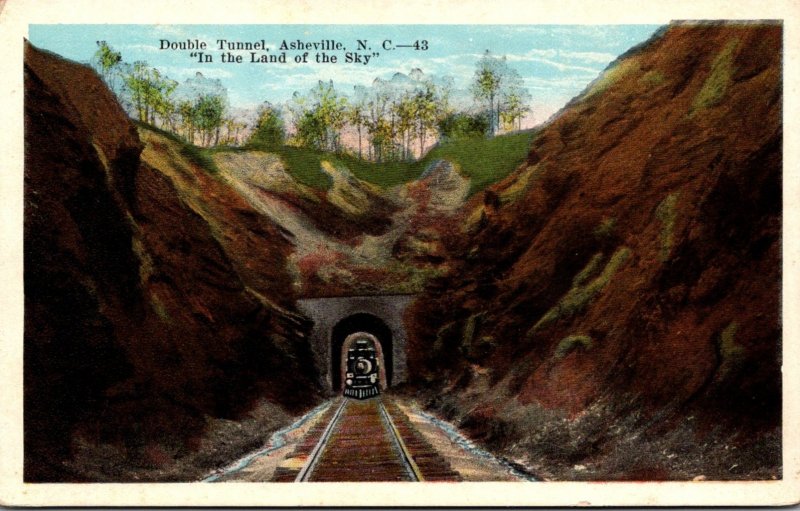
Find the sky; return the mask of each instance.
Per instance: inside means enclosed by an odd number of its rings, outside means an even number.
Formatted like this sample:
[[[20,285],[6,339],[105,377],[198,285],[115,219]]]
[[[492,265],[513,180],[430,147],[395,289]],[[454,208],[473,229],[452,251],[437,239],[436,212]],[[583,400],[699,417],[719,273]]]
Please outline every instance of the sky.
[[[219,79],[227,89],[232,107],[250,109],[266,101],[275,104],[288,101],[295,91],[306,93],[320,80],[333,80],[336,89],[347,94],[357,85],[369,86],[375,78],[390,79],[396,72],[407,73],[416,67],[429,77],[452,77],[456,89],[467,91],[474,75],[477,62],[486,50],[497,56],[505,56],[508,65],[518,71],[531,95],[533,114],[529,121],[533,125],[545,120],[586,87],[615,58],[633,46],[648,39],[660,26],[655,25],[225,25],[29,25],[29,41],[35,45],[76,61],[88,63],[97,48],[96,41],[103,40],[120,53],[125,62],[144,61],[181,83],[201,72],[205,78]],[[217,40],[242,42],[265,41],[268,51],[257,50],[255,54],[280,55],[282,42],[320,43],[323,39],[341,43],[343,49],[324,53],[338,57],[337,63],[317,63],[314,57],[320,50],[310,49],[307,62],[295,63],[306,51],[286,51],[287,63],[251,63],[250,51],[230,52],[242,56],[242,63],[223,63]],[[161,49],[163,39],[173,44],[199,40],[208,44],[204,54],[212,56],[213,62],[200,63],[189,49]],[[347,51],[362,54],[362,63],[344,62]],[[419,49],[397,47],[403,44],[410,45],[419,42]],[[364,41],[369,49],[359,49],[358,40]],[[363,55],[371,56],[367,63],[363,64]]]

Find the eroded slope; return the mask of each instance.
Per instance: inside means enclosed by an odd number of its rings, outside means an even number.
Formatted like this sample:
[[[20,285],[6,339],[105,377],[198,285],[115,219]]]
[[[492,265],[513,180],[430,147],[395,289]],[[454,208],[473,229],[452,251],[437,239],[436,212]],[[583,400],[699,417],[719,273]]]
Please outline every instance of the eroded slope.
[[[166,476],[164,471],[198,447],[211,422],[242,417],[258,401],[277,418],[304,409],[320,397],[304,338],[310,324],[293,310],[294,295],[285,261],[293,250],[278,228],[229,188],[186,159],[170,151],[167,143],[143,131],[144,144],[111,93],[91,70],[28,46],[25,55],[25,390],[25,477],[26,481],[186,477],[189,471]],[[238,439],[228,446],[214,446],[233,456],[249,439]],[[191,470],[215,462],[211,454]],[[302,386],[302,394],[289,390]]]
[[[781,186],[782,142],[781,27],[777,25],[677,25],[620,59],[536,137],[526,165],[475,200],[465,213],[459,252],[465,256],[451,275],[433,285],[408,315],[414,344],[410,366],[432,406],[457,419],[477,437],[548,477],[573,479],[767,478],[780,476],[780,380]]]

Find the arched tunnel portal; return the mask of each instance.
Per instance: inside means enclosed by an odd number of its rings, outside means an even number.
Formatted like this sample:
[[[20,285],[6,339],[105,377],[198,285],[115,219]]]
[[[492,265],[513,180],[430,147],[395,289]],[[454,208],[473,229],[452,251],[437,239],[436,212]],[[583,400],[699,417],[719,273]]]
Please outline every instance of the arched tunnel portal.
[[[379,349],[383,359],[383,366],[386,380],[381,382],[381,386],[385,388],[391,386],[393,373],[392,338],[391,329],[379,318],[369,313],[356,313],[341,320],[333,327],[331,335],[331,363],[330,370],[332,387],[334,391],[342,390],[341,374],[343,351],[345,341],[351,334],[359,332],[366,332],[373,335],[380,344]]]
[[[378,339],[382,355],[386,380],[382,385],[388,387],[404,382],[407,374],[406,335],[402,314],[415,295],[384,295],[372,296],[333,297],[300,299],[298,305],[302,312],[312,319],[313,323],[310,342],[321,385],[333,393],[338,393],[342,387],[341,371],[342,351],[346,338],[351,334],[358,332],[366,332]]]

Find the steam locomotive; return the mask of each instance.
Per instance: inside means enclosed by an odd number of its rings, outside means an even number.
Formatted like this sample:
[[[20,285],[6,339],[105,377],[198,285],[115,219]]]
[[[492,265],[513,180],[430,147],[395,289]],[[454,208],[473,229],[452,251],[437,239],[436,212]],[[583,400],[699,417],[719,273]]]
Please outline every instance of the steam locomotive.
[[[373,342],[368,339],[357,339],[352,347],[347,350],[346,371],[345,385],[343,395],[349,397],[359,399],[365,399],[379,394],[379,362]]]

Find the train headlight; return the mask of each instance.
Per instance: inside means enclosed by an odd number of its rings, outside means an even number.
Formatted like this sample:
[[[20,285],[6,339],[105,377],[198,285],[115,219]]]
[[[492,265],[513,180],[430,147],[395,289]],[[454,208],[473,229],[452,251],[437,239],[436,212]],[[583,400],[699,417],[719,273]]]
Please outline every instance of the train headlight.
[[[369,374],[372,370],[372,365],[370,361],[364,358],[359,358],[355,365],[355,369],[358,374],[364,375]]]
[[[345,383],[348,385],[352,385],[353,381],[352,379],[348,378]]]
[[[377,380],[378,375],[375,373],[374,373],[370,375],[370,382],[374,384]]]

